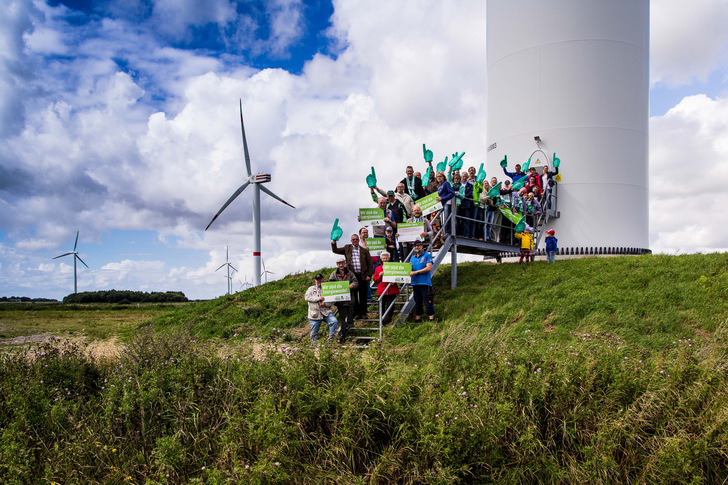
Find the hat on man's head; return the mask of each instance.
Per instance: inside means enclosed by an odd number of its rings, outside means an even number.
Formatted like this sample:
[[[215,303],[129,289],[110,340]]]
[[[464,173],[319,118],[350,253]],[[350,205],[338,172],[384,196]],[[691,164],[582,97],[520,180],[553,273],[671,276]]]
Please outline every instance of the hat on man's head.
[[[552,230],[548,230],[547,233],[548,234],[553,235],[555,234],[555,230],[551,229]]]
[[[321,280],[325,278],[324,277],[321,273],[319,273],[315,275],[315,279],[317,280]]]
[[[393,228],[391,226],[387,226],[385,230],[388,231],[393,231]]]
[[[395,194],[393,190],[389,190],[388,192],[387,190],[387,196],[394,196]]]
[[[345,256],[342,255],[336,258],[336,263],[342,262],[346,262],[346,260]]]
[[[422,245],[422,241],[418,239],[413,242],[413,243],[415,246],[420,245],[420,246]]]

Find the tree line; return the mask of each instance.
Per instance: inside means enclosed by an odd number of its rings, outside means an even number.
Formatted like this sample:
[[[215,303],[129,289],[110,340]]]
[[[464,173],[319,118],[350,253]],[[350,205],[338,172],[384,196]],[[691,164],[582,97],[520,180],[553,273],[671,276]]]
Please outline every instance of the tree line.
[[[106,291],[82,292],[69,295],[63,298],[63,303],[146,303],[185,302],[189,301],[183,292],[177,291],[155,292],[146,292],[126,290],[119,291],[114,289]]]

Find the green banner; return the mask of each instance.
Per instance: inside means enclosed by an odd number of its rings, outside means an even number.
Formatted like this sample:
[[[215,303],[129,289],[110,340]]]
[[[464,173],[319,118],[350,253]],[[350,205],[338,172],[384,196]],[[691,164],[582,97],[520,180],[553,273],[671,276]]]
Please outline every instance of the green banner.
[[[381,252],[386,249],[386,239],[382,237],[375,237],[371,238],[365,238],[366,247],[369,251],[371,256],[379,256]]]
[[[420,206],[423,215],[427,215],[442,209],[442,203],[437,200],[438,194],[436,192],[419,199],[416,204]]]
[[[412,266],[411,263],[403,263],[387,262],[383,263],[382,282],[400,283],[410,283],[411,279],[410,274],[412,270]]]
[[[522,214],[518,213],[514,213],[511,209],[502,207],[498,208],[502,214],[512,222],[515,224],[518,224],[524,216]]]
[[[359,208],[359,216],[360,222],[365,223],[372,226],[380,226],[384,225],[384,210],[377,208]]]
[[[325,302],[333,302],[350,301],[351,299],[348,281],[336,281],[332,282],[323,282],[321,285],[322,295],[325,299]]]

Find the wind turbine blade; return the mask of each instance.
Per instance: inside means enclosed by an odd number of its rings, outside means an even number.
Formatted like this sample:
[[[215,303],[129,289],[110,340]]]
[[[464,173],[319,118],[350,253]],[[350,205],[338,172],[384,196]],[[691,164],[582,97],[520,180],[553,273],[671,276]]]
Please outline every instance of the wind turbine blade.
[[[295,209],[295,207],[284,200],[275,194],[263,185],[259,184],[259,188],[266,193],[272,197],[289,206]]]
[[[65,253],[59,256],[53,258],[51,259],[56,259],[70,255],[75,254],[72,252],[67,252],[69,253]]]
[[[248,180],[236,190],[233,194],[216,214],[208,225],[205,230],[207,230],[216,219],[231,202],[250,184],[250,181]]]
[[[234,271],[238,272],[238,271],[234,266],[233,267],[231,263],[230,266]]]
[[[77,231],[76,239],[75,240],[74,247],[73,251],[76,251],[79,234],[79,231]]]
[[[80,256],[77,255],[79,254],[75,254],[75,257],[78,258],[79,261],[85,265],[83,266],[85,266],[90,269],[86,263],[82,260]]]
[[[228,264],[226,263],[223,264],[214,271],[217,271],[222,268],[226,266]]]
[[[240,113],[242,136],[243,140],[244,154],[247,172],[248,176],[252,176],[250,160],[244,126],[242,107],[242,101],[240,98]]]

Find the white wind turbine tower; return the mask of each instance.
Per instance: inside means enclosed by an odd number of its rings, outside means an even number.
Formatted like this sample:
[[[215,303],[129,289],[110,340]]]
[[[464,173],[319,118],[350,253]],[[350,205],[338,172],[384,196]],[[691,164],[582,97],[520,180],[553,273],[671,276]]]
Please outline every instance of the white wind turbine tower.
[[[231,293],[231,287],[232,287],[230,271],[231,267],[234,271],[238,271],[239,270],[235,269],[229,261],[229,253],[227,245],[226,247],[226,263],[225,263],[216,269],[216,271],[217,271],[226,266],[227,266],[227,294],[230,295]]]
[[[271,181],[271,174],[260,174],[252,175],[250,160],[244,126],[242,108],[242,100],[240,100],[240,117],[245,161],[247,176],[244,182],[225,203],[209,223],[205,230],[207,230],[210,226],[230,203],[249,185],[253,183],[253,237],[254,241],[253,260],[254,267],[253,270],[254,285],[258,287],[261,283],[261,264],[260,195],[261,190],[270,196],[295,209],[295,207],[283,200],[263,185],[263,184]]]
[[[74,265],[74,294],[77,293],[77,265],[76,260],[80,261],[88,268],[89,268],[87,264],[81,259],[76,250],[77,249],[77,245],[79,234],[78,230],[76,237],[73,250],[53,258],[53,259],[57,259],[63,257],[73,255]]]

